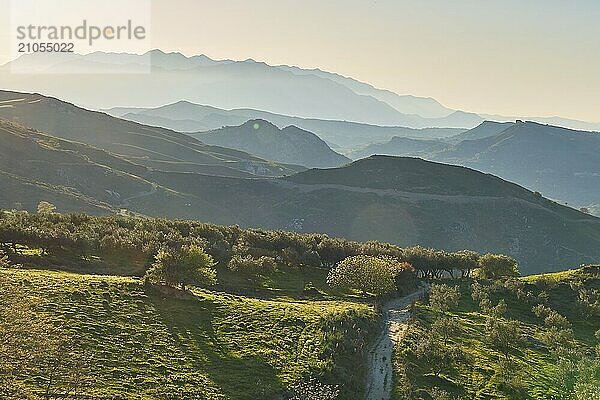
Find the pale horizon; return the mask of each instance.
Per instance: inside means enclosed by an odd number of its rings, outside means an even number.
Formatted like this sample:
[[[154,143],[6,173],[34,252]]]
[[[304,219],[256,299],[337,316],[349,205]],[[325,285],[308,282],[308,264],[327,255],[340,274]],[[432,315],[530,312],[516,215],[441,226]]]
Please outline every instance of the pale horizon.
[[[470,1],[445,2],[440,0],[416,1],[351,1],[332,0],[325,2],[309,0],[303,2],[264,0],[249,2],[237,0],[195,2],[187,0],[164,1],[156,0],[152,4],[152,47],[167,52],[179,52],[187,56],[203,54],[213,59],[254,60],[272,65],[291,65],[309,69],[316,68],[349,77],[399,94],[434,98],[446,107],[481,114],[532,117],[560,117],[591,122],[600,122],[600,51],[600,27],[596,22],[600,16],[600,3],[588,0],[570,4],[553,0],[521,2],[515,0],[482,2]],[[6,47],[9,35],[4,29],[0,37],[0,63],[8,63]],[[0,0],[0,23],[7,25],[9,1]]]

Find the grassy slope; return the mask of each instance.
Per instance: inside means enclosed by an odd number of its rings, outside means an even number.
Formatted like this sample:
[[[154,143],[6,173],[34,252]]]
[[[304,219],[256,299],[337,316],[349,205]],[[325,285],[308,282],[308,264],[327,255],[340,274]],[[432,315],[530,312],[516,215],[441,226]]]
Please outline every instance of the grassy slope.
[[[80,339],[88,352],[96,380],[91,392],[98,398],[170,398],[174,397],[208,399],[273,399],[289,382],[311,373],[319,374],[329,381],[345,381],[346,398],[355,398],[349,392],[362,389],[362,368],[350,352],[342,353],[333,359],[331,349],[347,344],[349,329],[355,324],[367,330],[375,321],[375,310],[369,305],[341,301],[315,302],[266,301],[213,292],[195,290],[195,299],[181,300],[146,293],[140,281],[130,278],[86,275],[36,270],[0,270],[0,274],[8,277],[10,284],[20,285],[26,293],[43,299],[43,308],[55,322]]]
[[[544,332],[543,321],[535,317],[531,311],[532,306],[512,296],[491,295],[494,305],[503,297],[508,305],[507,317],[517,320],[525,338],[525,342],[520,349],[513,351],[512,356],[517,372],[514,379],[525,391],[515,391],[503,383],[504,379],[501,374],[500,362],[503,356],[489,345],[485,337],[486,316],[480,312],[478,304],[472,300],[468,281],[461,284],[461,297],[459,309],[448,314],[459,322],[462,331],[452,341],[461,345],[471,358],[470,362],[461,364],[453,371],[436,378],[417,360],[407,353],[406,347],[410,345],[409,338],[399,346],[396,362],[400,363],[403,355],[407,355],[406,361],[413,363],[409,372],[418,388],[439,387],[455,395],[470,399],[507,398],[532,399],[547,399],[557,394],[557,383],[555,374],[557,373],[556,359],[541,342],[541,336]],[[580,269],[521,278],[526,284],[526,289],[538,295],[543,290],[549,294],[548,305],[567,317],[572,324],[577,347],[592,354],[595,342],[594,333],[600,326],[598,318],[585,318],[579,312],[575,293],[569,288],[569,282],[583,279],[587,288],[600,288],[600,274],[583,274]],[[415,314],[415,323],[424,328],[430,327],[434,318],[441,314],[424,305],[418,303]],[[401,399],[400,389],[397,385],[394,398]]]

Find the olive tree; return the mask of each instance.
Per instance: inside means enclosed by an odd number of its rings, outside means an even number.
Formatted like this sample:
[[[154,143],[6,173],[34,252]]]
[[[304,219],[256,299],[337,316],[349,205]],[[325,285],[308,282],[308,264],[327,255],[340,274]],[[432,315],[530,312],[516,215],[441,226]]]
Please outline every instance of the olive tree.
[[[438,311],[447,311],[453,308],[457,307],[460,299],[460,294],[459,287],[455,286],[451,287],[445,284],[432,284],[429,295],[429,302],[432,308]]]
[[[396,288],[396,283],[395,278],[401,272],[411,268],[407,263],[401,263],[394,259],[383,257],[375,257],[363,255],[349,257],[340,262],[330,270],[327,280],[329,286],[360,290],[363,294],[370,293],[377,295],[387,294],[393,292]]]
[[[180,285],[183,290],[190,284],[195,284],[199,286],[210,286],[216,284],[216,271],[212,268],[215,264],[213,258],[204,251],[201,247],[194,245],[184,246],[179,249],[163,249],[158,252],[152,265],[146,273],[146,279],[151,282],[156,283],[163,283],[169,286],[173,286]]]
[[[37,209],[37,213],[40,214],[51,214],[55,213],[57,209],[55,205],[49,202],[43,201],[42,201],[38,204]]]
[[[504,355],[505,359],[509,361],[512,350],[519,347],[522,341],[520,328],[517,321],[513,320],[503,320],[493,316],[488,318],[486,324],[487,338],[492,345],[494,347]]]
[[[477,278],[488,279],[498,279],[504,277],[518,276],[519,274],[517,261],[515,259],[505,255],[491,254],[487,254],[479,257],[478,267],[475,272]]]

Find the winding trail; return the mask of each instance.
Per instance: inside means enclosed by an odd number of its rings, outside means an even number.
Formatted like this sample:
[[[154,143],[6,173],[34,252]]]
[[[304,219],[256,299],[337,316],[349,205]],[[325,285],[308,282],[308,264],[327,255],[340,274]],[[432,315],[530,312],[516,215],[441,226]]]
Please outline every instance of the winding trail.
[[[393,356],[395,347],[407,329],[407,325],[405,322],[410,316],[408,308],[412,301],[417,299],[426,293],[428,287],[424,287],[407,296],[389,301],[383,306],[383,316],[385,321],[385,325],[374,346],[370,356],[366,395],[366,400],[389,400],[390,398],[393,386]]]

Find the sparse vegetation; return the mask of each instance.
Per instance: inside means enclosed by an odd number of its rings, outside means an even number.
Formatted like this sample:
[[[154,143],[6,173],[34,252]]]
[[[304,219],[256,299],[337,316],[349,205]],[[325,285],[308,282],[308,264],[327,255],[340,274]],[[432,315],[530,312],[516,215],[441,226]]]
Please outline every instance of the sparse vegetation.
[[[577,302],[580,290],[594,291],[600,286],[600,266],[589,266],[577,270],[522,278],[503,278],[499,280],[457,281],[461,294],[458,308],[444,311],[438,307],[418,303],[414,308],[410,332],[399,345],[395,361],[396,377],[395,399],[429,399],[439,395],[443,398],[456,398],[596,399],[600,382],[600,362],[595,350],[599,343],[595,333],[600,325],[600,314],[590,314],[586,305]],[[457,348],[463,356],[458,358],[449,357],[448,348]],[[436,367],[426,356],[436,355]],[[435,347],[431,346],[437,338],[438,342]]]

